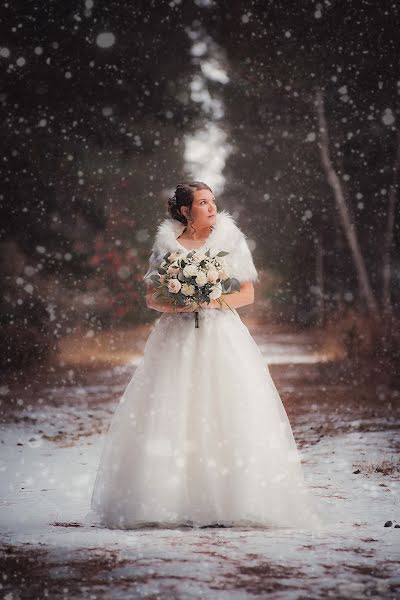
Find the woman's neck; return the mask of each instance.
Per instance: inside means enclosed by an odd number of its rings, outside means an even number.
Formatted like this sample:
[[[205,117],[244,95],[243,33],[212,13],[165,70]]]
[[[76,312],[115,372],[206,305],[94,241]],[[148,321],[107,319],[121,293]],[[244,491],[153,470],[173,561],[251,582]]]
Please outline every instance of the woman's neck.
[[[194,234],[190,231],[191,235],[188,235],[189,231],[188,226],[186,226],[184,230],[178,239],[185,239],[196,242],[197,241],[202,241],[208,237],[212,231],[212,230],[211,226],[206,226],[201,230],[198,233],[197,230]]]

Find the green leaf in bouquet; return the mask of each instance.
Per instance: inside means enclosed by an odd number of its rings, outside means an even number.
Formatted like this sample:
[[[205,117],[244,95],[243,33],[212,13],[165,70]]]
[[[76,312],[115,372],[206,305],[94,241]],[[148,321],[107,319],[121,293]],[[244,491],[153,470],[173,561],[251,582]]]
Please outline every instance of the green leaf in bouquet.
[[[231,287],[232,291],[240,291],[241,285],[239,281],[235,278],[231,278]]]
[[[204,302],[208,302],[206,303],[209,304],[210,300],[208,296],[208,292],[204,292],[206,293],[200,293],[199,296],[199,301],[200,303]]]
[[[164,291],[163,288],[159,287],[161,288],[156,288],[153,294],[153,295],[155,298],[159,298],[163,296],[164,295]]]
[[[229,252],[225,251],[221,251],[217,253],[216,256],[225,256],[229,254]]]
[[[158,298],[166,300],[169,300],[171,297],[171,295],[167,288],[163,287],[159,287],[154,293],[154,295]]]
[[[185,297],[180,296],[182,295],[177,295],[176,299],[176,303],[182,306],[186,304],[185,299]]]
[[[156,283],[159,283],[159,276],[155,274],[154,274],[150,276],[150,280]]]

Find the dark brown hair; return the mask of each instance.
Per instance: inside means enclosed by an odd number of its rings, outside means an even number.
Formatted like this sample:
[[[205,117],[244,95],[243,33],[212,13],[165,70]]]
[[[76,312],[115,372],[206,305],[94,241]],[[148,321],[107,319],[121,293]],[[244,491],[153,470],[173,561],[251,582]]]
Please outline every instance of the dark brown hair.
[[[183,206],[189,206],[189,214],[190,216],[194,195],[194,191],[198,190],[207,189],[212,192],[212,189],[205,183],[198,181],[193,181],[189,182],[184,182],[177,185],[174,195],[170,198],[168,198],[168,210],[172,218],[176,219],[186,225],[188,222],[185,216],[178,210]]]

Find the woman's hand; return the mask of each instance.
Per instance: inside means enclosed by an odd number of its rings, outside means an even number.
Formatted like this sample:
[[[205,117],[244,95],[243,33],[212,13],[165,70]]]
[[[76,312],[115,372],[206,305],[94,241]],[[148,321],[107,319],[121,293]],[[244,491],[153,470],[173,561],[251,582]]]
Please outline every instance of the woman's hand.
[[[193,303],[186,307],[184,307],[180,306],[180,307],[176,309],[180,311],[178,312],[190,312],[199,311],[199,312],[204,308],[210,308],[210,306],[208,306],[206,302],[200,303],[200,304],[197,302],[193,302]]]
[[[173,303],[168,301],[163,301],[154,297],[152,291],[148,291],[146,297],[147,305],[148,307],[160,312],[174,313],[175,312],[189,312],[200,311],[203,309],[216,309],[225,308],[215,299],[211,300],[210,303],[204,302],[200,303],[200,305],[196,302],[185,306],[181,305],[177,305],[174,309]],[[219,298],[222,299],[222,296]]]
[[[146,298],[147,307],[155,310],[159,312],[171,313],[178,312],[191,312],[196,309],[192,306],[187,306],[177,305],[175,309],[173,303],[169,301],[161,300],[155,297],[152,291],[148,291]]]
[[[179,304],[176,308],[176,312],[192,312],[196,310],[197,308],[197,304],[190,304],[192,305],[182,306],[183,305],[179,306]]]
[[[212,299],[209,303],[205,302],[201,303],[200,306],[207,309],[217,309],[221,308],[220,304],[216,299]]]

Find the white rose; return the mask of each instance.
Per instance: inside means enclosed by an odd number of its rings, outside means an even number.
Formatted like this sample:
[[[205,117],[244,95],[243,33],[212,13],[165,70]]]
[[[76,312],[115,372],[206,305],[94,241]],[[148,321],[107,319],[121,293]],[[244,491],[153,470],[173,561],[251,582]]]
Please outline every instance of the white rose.
[[[198,263],[209,258],[208,257],[205,253],[199,251],[194,255],[193,256],[193,262]]]
[[[185,283],[182,284],[182,288],[181,290],[183,295],[188,296],[193,296],[195,292],[195,288],[193,285]]]
[[[209,295],[210,299],[215,299],[219,298],[222,294],[222,287],[220,283],[217,283],[217,284],[213,286]]]
[[[211,268],[207,273],[207,280],[208,282],[213,284],[216,283],[219,275],[217,270],[213,268]]]
[[[177,279],[170,279],[168,283],[168,288],[169,292],[173,293],[177,293],[179,292],[181,288],[181,284],[179,280]]]
[[[207,282],[207,275],[203,272],[199,272],[199,273],[196,278],[196,282],[199,287],[204,286]]]
[[[198,272],[198,267],[194,264],[189,264],[188,266],[187,264],[183,270],[183,273],[185,277],[197,276]]]

